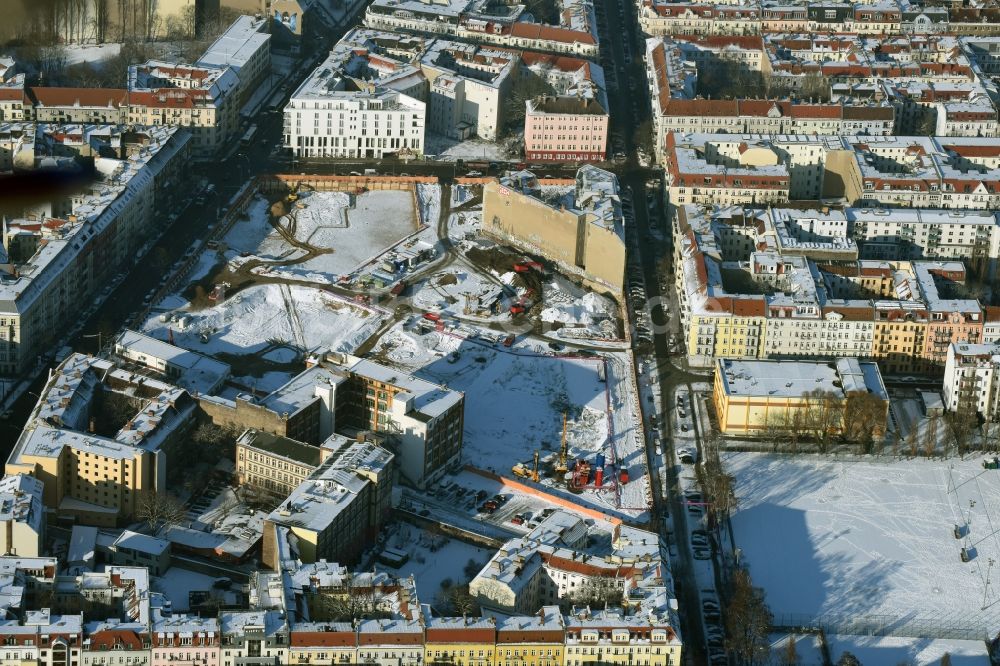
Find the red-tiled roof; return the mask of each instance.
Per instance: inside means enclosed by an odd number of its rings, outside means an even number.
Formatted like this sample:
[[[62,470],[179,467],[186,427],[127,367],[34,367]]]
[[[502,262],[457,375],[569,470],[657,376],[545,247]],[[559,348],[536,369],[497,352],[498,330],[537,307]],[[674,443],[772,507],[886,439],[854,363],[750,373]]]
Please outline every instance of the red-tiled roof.
[[[534,39],[566,43],[579,43],[591,45],[596,43],[593,36],[589,33],[553,26],[522,22],[516,22],[511,29],[511,36],[526,39]]]
[[[127,91],[123,89],[99,88],[38,87],[30,87],[26,91],[36,104],[48,107],[67,107],[77,105],[83,107],[120,107],[126,104]]]

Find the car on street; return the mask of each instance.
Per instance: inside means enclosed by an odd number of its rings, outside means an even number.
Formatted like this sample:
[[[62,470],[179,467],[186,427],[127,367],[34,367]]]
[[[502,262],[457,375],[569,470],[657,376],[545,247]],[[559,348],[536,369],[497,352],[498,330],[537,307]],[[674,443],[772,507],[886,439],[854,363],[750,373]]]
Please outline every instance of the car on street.
[[[696,451],[688,447],[684,447],[677,450],[677,455],[680,461],[684,464],[694,464],[697,457]]]
[[[694,559],[699,560],[707,560],[711,559],[711,553],[709,549],[705,548],[695,547],[693,550],[693,555]]]

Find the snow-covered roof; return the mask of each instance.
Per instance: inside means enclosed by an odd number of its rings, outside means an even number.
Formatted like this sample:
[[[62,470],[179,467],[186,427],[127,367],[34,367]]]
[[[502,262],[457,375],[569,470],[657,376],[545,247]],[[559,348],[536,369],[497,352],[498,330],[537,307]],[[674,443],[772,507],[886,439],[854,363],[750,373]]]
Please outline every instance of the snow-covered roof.
[[[227,29],[202,55],[194,64],[200,66],[222,68],[228,66],[233,67],[238,73],[259,50],[268,48],[270,36],[266,31],[266,19],[246,15],[241,15]]]
[[[0,481],[0,521],[11,521],[24,524],[39,533],[43,518],[42,500],[43,482],[24,473],[4,476]]]
[[[0,314],[22,314],[39,299],[48,296],[48,289],[55,278],[73,266],[77,255],[84,251],[111,226],[125,207],[125,201],[143,194],[151,188],[155,177],[190,139],[190,133],[181,128],[166,126],[138,126],[134,130],[142,133],[150,140],[141,150],[122,160],[99,157],[95,161],[102,178],[92,186],[91,191],[74,199],[71,218],[60,222],[39,246],[31,258],[19,266],[16,273],[5,272],[0,278]],[[87,135],[106,129],[91,125],[78,126],[38,124],[36,128],[39,142],[47,133],[75,128]],[[28,225],[28,221],[15,219],[6,221],[10,227]]]
[[[887,393],[876,364],[869,362],[861,362],[853,358],[843,358],[834,362],[812,361],[786,361],[718,359],[716,366],[716,374],[726,395],[743,397],[782,398],[798,398],[817,389],[830,392],[842,398],[850,391],[867,391],[888,400]]]

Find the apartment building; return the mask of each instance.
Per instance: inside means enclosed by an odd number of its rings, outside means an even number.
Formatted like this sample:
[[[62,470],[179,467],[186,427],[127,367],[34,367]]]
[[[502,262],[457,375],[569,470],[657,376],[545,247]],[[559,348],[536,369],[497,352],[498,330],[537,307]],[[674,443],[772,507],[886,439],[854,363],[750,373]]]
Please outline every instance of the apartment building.
[[[299,158],[341,157],[380,158],[386,155],[418,156],[423,153],[424,132],[426,119],[426,104],[418,99],[378,83],[372,85],[358,79],[337,66],[343,57],[335,51],[294,92],[284,110],[284,144]],[[419,80],[415,82],[423,89],[427,82]]]
[[[593,287],[618,295],[623,291],[625,260],[624,220],[622,215],[618,181],[614,174],[586,164],[577,171],[573,193],[554,192],[528,171],[513,173],[485,185],[483,197],[483,232],[541,255],[557,264],[560,270],[577,277]],[[569,183],[561,182],[563,189]]]
[[[1000,348],[994,343],[969,344],[965,343],[952,343],[948,350],[942,389],[946,409],[953,411],[975,412],[986,421],[995,421],[999,414],[1000,394],[998,383],[998,369],[1000,369]]]
[[[136,128],[131,134],[107,127],[40,125],[35,128],[34,154],[36,159],[47,153],[68,154],[89,151],[91,142],[117,148],[121,158],[97,157],[95,163],[99,177],[85,192],[55,200],[55,210],[45,215],[32,214],[8,220],[2,239],[7,258],[0,293],[0,375],[17,375],[33,365],[63,331],[66,323],[93,300],[114,274],[135,261],[139,247],[158,232],[155,214],[169,207],[183,178],[179,171],[189,154],[189,134],[175,128]],[[81,136],[80,143],[74,145],[69,135]]]
[[[603,69],[598,65],[581,59],[524,52],[521,57],[523,63],[521,76],[537,77],[551,86],[553,94],[527,100],[524,130],[525,158],[531,161],[602,161],[606,158],[609,112]]]
[[[872,362],[860,362],[854,358],[840,358],[833,362],[742,360],[720,359],[716,361],[713,388],[713,403],[722,434],[742,436],[768,434],[774,431],[806,430],[811,419],[821,419],[829,431],[842,434],[851,419],[853,397],[859,395],[873,395],[882,403],[874,432],[875,438],[884,433],[888,416],[889,398],[877,365]]]
[[[240,80],[234,68],[198,66],[151,60],[145,63],[130,66],[128,72],[128,112],[125,122],[146,125],[160,125],[186,127],[191,133],[194,154],[200,157],[210,157],[235,135],[238,128]]]
[[[247,484],[284,496],[290,493],[310,476],[330,454],[349,440],[339,435],[332,435],[319,447],[268,433],[248,429],[237,439],[235,454],[237,480],[240,485]]]
[[[243,14],[237,18],[208,48],[193,65],[197,67],[216,69],[231,68],[236,74],[238,81],[236,92],[238,106],[242,108],[246,104],[259,86],[271,75],[270,41],[271,36],[267,31],[266,19]]]
[[[112,526],[132,519],[143,493],[161,491],[165,486],[166,465],[171,445],[186,433],[195,409],[194,403],[183,389],[118,369],[106,360],[75,354],[67,358],[51,375],[6,464],[6,474],[29,474],[44,483],[43,500],[45,507],[89,525]],[[93,432],[92,410],[104,391],[133,392],[141,387],[142,407],[122,428],[109,437]]]
[[[0,620],[0,656],[6,664],[34,664],[40,666],[67,666],[81,664],[81,654],[84,637],[83,616],[68,614],[57,615],[44,608],[43,610],[27,610],[22,617]]]
[[[365,547],[372,542],[389,514],[396,456],[386,450],[371,443],[346,441],[341,443],[307,479],[299,484],[265,522],[262,562],[277,571],[284,552],[291,551],[300,562],[311,563],[321,560],[338,561],[354,561]]]
[[[972,271],[983,279],[992,280],[997,274],[997,259],[1000,255],[1000,221],[995,213],[976,210],[904,209],[871,208],[848,208],[844,212],[850,236],[859,246],[860,258],[875,260],[953,259],[966,261]]]
[[[47,123],[121,124],[127,121],[128,95],[126,89],[43,87],[32,86],[25,88],[25,115],[36,122]]]
[[[164,379],[183,388],[192,394],[216,392],[230,375],[231,369],[229,365],[199,353],[181,348],[133,330],[124,330],[114,342],[114,354],[124,361],[131,362],[156,373]]]
[[[289,630],[288,621],[283,611],[275,610],[248,610],[246,611],[224,611],[219,614],[219,622],[221,633],[220,659],[217,666],[282,666],[288,663]]]
[[[591,0],[559,0],[559,25],[549,25],[524,21],[524,6],[495,6],[484,0],[451,0],[436,2],[428,0],[376,0],[367,7],[364,22],[370,28],[455,37],[468,42],[504,47],[594,58],[599,52],[595,17]]]
[[[941,373],[949,343],[981,341],[986,316],[980,303],[961,294],[967,276],[965,266],[957,261],[924,259],[917,261],[854,260],[859,248],[865,252],[867,228],[856,232],[851,226],[852,210],[845,213],[802,210],[753,210],[736,207],[710,213],[689,205],[679,209],[675,227],[675,286],[690,362],[707,368],[720,358],[751,359],[851,357],[877,360],[884,373]],[[742,286],[747,281],[759,285],[747,294]]]
[[[763,2],[759,4],[742,4],[731,2],[708,4],[693,2],[674,3],[663,0],[644,0],[640,12],[640,24],[646,33],[652,35],[677,34],[712,34],[741,35],[775,32],[807,31],[819,34],[852,32],[881,38],[899,35],[934,35],[944,33],[959,35],[992,36],[998,33],[991,23],[998,20],[998,14],[993,7],[932,7],[893,2],[868,2],[848,3],[810,2],[793,5],[779,2]]]
[[[6,475],[0,481],[0,552],[5,555],[11,555],[21,557],[39,557],[44,546],[45,520],[43,501],[43,485],[40,480],[25,474]]]
[[[429,83],[427,129],[443,136],[456,139],[464,139],[475,135],[487,140],[495,140],[504,126],[503,101],[509,93],[517,72],[519,54],[513,51],[470,45],[442,39],[432,41],[419,60],[420,68]]]
[[[199,407],[216,424],[253,429],[317,446],[343,429],[375,432],[400,459],[401,471],[412,483],[422,486],[438,479],[460,461],[465,398],[462,394],[375,363],[348,355],[330,353],[319,365],[311,367],[266,397],[259,399],[246,395],[230,400],[216,396],[199,396]]]
[[[1000,141],[994,138],[958,137],[847,136],[728,134],[692,134],[668,133],[665,145],[665,166],[671,203],[720,205],[778,203],[793,199],[842,198],[856,207],[889,207],[965,209],[993,209],[1000,205]]]
[[[215,666],[220,663],[221,645],[219,621],[215,618],[203,618],[187,614],[165,615],[160,612],[154,612],[150,625],[150,666]]]

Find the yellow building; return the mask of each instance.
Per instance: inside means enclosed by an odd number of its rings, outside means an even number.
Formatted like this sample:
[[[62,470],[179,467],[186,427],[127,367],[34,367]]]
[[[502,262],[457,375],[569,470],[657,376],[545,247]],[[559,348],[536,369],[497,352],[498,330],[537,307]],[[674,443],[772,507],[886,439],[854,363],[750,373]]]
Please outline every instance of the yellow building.
[[[171,444],[185,434],[194,412],[194,403],[182,389],[142,376],[141,390],[146,397],[133,418],[110,437],[91,432],[93,422],[88,419],[97,395],[113,391],[101,385],[106,382],[119,389],[137,386],[134,374],[117,369],[109,361],[73,354],[55,371],[43,391],[40,399],[16,443],[5,468],[7,474],[26,473],[44,482],[43,504],[63,516],[74,517],[83,524],[114,526],[133,518],[144,493],[165,491],[166,465]]]
[[[247,484],[285,496],[292,492],[296,487],[307,479],[330,453],[330,449],[315,446],[284,437],[254,430],[246,430],[237,441],[235,454],[237,478],[240,485]],[[334,434],[333,438],[338,445],[346,439]]]
[[[425,629],[424,644],[424,663],[428,665],[435,664],[447,664],[451,666],[493,666],[496,647],[496,627],[493,618],[428,618]]]
[[[535,615],[502,617],[496,627],[496,645],[494,666],[564,666],[565,623],[558,606],[544,606]]]
[[[890,301],[885,303],[876,303],[872,356],[881,363],[881,367],[888,373],[904,373],[916,371],[922,364],[921,354],[925,346],[928,324],[928,313],[923,304],[898,301]]]
[[[851,358],[843,358],[829,362],[737,360],[723,359],[716,361],[713,401],[721,432],[725,434],[747,435],[794,429],[804,432],[823,430],[838,433],[844,429],[844,415],[854,394],[873,394],[885,404],[875,432],[884,432],[888,409],[888,396],[876,364]]]
[[[565,656],[565,666],[611,665],[632,666],[640,664],[644,666],[681,666],[682,645],[677,635],[670,627],[651,624],[641,616],[621,616],[616,613],[609,614],[598,612],[585,614],[581,617],[573,616],[567,618]]]
[[[528,172],[520,172],[485,185],[483,195],[483,231],[528,252],[536,253],[553,262],[563,271],[578,277],[589,286],[601,290],[608,290],[617,295],[623,291],[626,257],[623,222],[617,178],[613,174],[588,165],[577,171],[574,192],[558,201],[550,197],[534,175]]]

